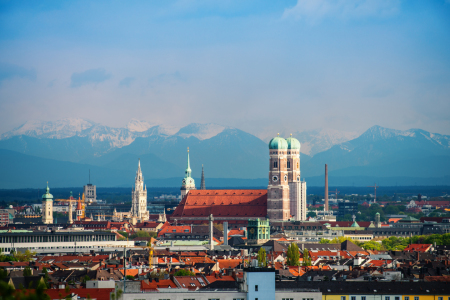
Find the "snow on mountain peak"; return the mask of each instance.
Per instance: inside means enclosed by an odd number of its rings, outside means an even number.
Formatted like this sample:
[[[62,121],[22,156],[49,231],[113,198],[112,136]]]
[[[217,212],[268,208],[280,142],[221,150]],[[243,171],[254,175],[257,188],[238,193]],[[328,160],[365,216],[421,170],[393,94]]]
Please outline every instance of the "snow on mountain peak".
[[[0,139],[5,139],[9,138],[13,136],[24,135],[33,137],[46,138],[54,138],[58,139],[71,137],[76,135],[78,133],[95,125],[95,124],[89,121],[83,119],[75,118],[66,118],[55,121],[48,121],[30,120],[18,127],[12,130],[1,135]]]
[[[143,132],[147,130],[152,127],[152,125],[145,121],[141,121],[133,118],[133,119],[130,120],[126,126],[127,129],[132,132]]]
[[[192,136],[197,138],[200,140],[205,140],[213,137],[222,132],[229,127],[224,126],[212,123],[206,124],[193,123],[189,125],[182,128],[178,131],[177,135],[184,138],[187,138]]]

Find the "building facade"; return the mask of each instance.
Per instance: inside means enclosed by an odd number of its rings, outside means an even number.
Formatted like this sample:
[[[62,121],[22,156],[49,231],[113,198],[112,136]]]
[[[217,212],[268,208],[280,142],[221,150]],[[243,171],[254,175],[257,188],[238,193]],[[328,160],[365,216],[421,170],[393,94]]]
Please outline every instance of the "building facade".
[[[53,224],[53,196],[49,191],[48,182],[47,185],[46,192],[42,197],[42,222],[45,224]]]
[[[290,219],[290,206],[288,177],[287,164],[287,143],[285,139],[278,137],[274,137],[269,144],[269,153],[270,157],[269,162],[269,177],[267,207],[268,218],[272,220],[286,220]]]
[[[269,141],[269,151],[270,159],[268,193],[268,218],[274,220],[287,220],[291,219],[298,220],[306,220],[306,182],[301,182],[300,169],[300,142],[291,136],[287,139],[283,139],[278,136]]]
[[[93,203],[97,201],[96,196],[96,186],[90,183],[86,185],[85,185],[83,189],[83,192],[85,196],[85,202],[88,203]]]
[[[138,168],[136,173],[135,182],[135,186],[132,192],[132,197],[131,216],[141,221],[149,220],[149,214],[147,208],[147,190],[145,184],[144,186],[144,182],[139,159]]]
[[[249,220],[248,223],[247,227],[248,233],[248,243],[251,244],[261,244],[267,242],[270,238],[270,229],[269,220],[260,220],[259,218],[255,220]]]

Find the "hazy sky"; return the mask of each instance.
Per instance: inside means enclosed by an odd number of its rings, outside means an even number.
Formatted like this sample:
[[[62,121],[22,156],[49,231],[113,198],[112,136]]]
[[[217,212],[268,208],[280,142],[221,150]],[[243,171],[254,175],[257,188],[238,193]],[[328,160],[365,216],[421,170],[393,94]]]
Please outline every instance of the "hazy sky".
[[[389,0],[209,1],[12,1],[0,1],[0,132],[8,131],[30,119],[53,120],[69,117],[84,118],[110,126],[124,126],[131,118],[177,126],[182,126],[193,122],[206,123],[211,122],[240,128],[257,135],[286,129],[292,131],[325,128],[362,132],[374,124],[399,129],[419,128],[438,133],[450,134],[450,0],[399,1]]]

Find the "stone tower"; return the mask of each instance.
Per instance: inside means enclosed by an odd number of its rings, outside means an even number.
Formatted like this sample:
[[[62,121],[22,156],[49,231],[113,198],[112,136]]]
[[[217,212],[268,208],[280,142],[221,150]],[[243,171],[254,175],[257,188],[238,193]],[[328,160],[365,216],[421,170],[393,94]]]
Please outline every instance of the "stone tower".
[[[286,140],[287,144],[287,161],[288,181],[289,187],[290,209],[290,213],[295,220],[306,220],[306,182],[301,182],[300,171],[300,143],[297,139],[293,138],[291,133],[291,136]]]
[[[189,151],[189,147],[187,150],[187,167],[185,171],[185,176],[183,180],[182,181],[182,185],[180,189],[182,198],[184,198],[190,190],[194,190],[196,189],[194,180],[191,176],[191,173],[192,171],[190,167]]]
[[[203,165],[202,166],[202,170],[201,179],[201,183],[200,190],[204,190],[206,189],[205,184],[204,172]]]
[[[267,213],[270,220],[288,220],[290,216],[289,186],[288,183],[287,158],[287,150],[288,146],[286,140],[278,136],[269,141],[269,152],[270,158],[268,191],[267,208]]]
[[[47,184],[46,192],[42,197],[42,222],[45,224],[53,224],[53,195],[49,193],[48,181]]]
[[[149,219],[149,213],[147,210],[147,190],[144,184],[143,177],[140,165],[140,161],[139,159],[138,168],[136,174],[135,183],[135,187],[132,191],[132,199],[131,216],[136,218],[142,221]]]

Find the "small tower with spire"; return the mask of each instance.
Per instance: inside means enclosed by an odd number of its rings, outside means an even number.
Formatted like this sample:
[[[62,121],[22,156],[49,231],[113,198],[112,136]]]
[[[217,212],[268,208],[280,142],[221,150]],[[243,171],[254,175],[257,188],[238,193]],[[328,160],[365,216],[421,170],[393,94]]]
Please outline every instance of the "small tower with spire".
[[[42,222],[45,224],[53,224],[53,196],[49,191],[48,181],[47,184],[46,192],[42,197]]]
[[[185,176],[182,181],[182,185],[180,189],[182,198],[183,198],[188,194],[189,190],[195,190],[195,182],[193,178],[191,177],[191,173],[192,171],[190,167],[189,148],[188,146],[187,153],[187,167],[185,171]]]
[[[204,190],[206,189],[205,184],[204,172],[203,163],[202,165],[202,170],[201,179],[201,183],[200,190]]]

